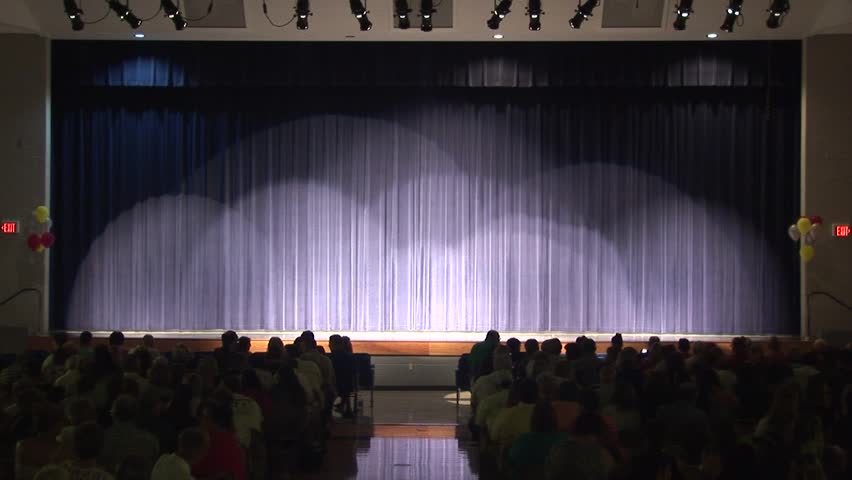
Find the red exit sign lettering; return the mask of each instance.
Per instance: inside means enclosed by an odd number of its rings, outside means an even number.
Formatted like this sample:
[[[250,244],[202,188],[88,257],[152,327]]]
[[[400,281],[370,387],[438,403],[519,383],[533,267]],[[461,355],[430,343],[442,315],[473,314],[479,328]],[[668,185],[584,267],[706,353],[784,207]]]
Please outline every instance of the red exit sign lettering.
[[[0,225],[0,231],[4,234],[17,234],[19,231],[19,225],[17,221],[3,221]]]
[[[847,238],[852,236],[852,229],[849,224],[834,224],[832,228],[832,234],[837,237],[842,237]]]

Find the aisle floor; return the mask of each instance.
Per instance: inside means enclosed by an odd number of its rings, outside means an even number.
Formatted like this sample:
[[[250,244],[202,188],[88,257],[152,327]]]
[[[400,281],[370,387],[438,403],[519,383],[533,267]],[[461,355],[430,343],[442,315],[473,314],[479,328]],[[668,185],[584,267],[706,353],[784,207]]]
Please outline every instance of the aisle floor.
[[[375,391],[374,408],[370,408],[368,396],[363,397],[364,407],[363,415],[354,420],[337,419],[323,467],[320,471],[298,475],[298,480],[344,480],[353,479],[376,480],[390,479],[397,480],[466,480],[478,478],[478,457],[475,444],[471,441],[464,423],[469,416],[469,393],[463,396],[457,409],[454,391]]]

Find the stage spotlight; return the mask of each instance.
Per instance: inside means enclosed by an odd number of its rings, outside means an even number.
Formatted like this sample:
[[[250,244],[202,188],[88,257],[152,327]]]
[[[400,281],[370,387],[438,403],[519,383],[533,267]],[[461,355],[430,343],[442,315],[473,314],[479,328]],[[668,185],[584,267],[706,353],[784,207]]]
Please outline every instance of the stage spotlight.
[[[65,12],[69,19],[71,23],[72,30],[76,31],[80,31],[84,29],[84,23],[82,17],[83,12],[77,5],[75,0],[64,0],[64,6]]]
[[[409,8],[407,0],[395,0],[395,14],[398,18],[398,28],[405,30],[410,28],[410,21],[409,14],[413,11]]]
[[[131,28],[135,29],[141,26],[142,20],[135,16],[131,10],[124,4],[117,0],[108,0],[108,6],[117,14],[119,18],[127,23]]]
[[[432,16],[435,11],[433,4],[433,0],[421,0],[420,8],[421,22],[421,31],[425,32],[429,32],[433,30]]]
[[[686,24],[689,17],[693,12],[692,6],[693,2],[692,0],[681,0],[679,4],[676,7],[676,18],[674,22],[673,26],[675,30],[681,31],[686,29]]]
[[[741,14],[742,8],[743,0],[730,0],[728,8],[727,8],[725,20],[720,28],[722,31],[729,32],[733,32],[736,23]]]
[[[298,30],[306,30],[309,28],[308,21],[308,16],[312,15],[310,8],[310,4],[309,0],[297,0],[295,8],[296,14],[297,19],[296,26]]]
[[[783,23],[783,21],[787,14],[790,8],[790,4],[788,0],[773,0],[768,10],[769,16],[766,23],[768,28],[775,29],[779,28]]]
[[[527,13],[530,18],[529,25],[529,30],[534,31],[539,31],[541,28],[541,16],[544,12],[542,10],[542,4],[541,0],[528,0]]]
[[[491,12],[492,16],[487,22],[488,27],[493,30],[499,29],[502,19],[506,17],[510,12],[512,1],[510,0],[501,0],[495,7],[495,9]]]
[[[360,0],[350,0],[350,5],[352,13],[356,18],[358,20],[361,31],[367,31],[371,30],[372,24],[367,16],[368,12]]]
[[[161,6],[166,15],[174,24],[176,30],[180,31],[185,29],[187,25],[187,22],[179,10],[175,3],[171,0],[161,0]]]
[[[598,0],[588,0],[584,3],[580,4],[576,10],[576,14],[569,22],[570,26],[575,29],[579,29],[584,21],[591,17],[593,13],[594,8],[598,5]]]

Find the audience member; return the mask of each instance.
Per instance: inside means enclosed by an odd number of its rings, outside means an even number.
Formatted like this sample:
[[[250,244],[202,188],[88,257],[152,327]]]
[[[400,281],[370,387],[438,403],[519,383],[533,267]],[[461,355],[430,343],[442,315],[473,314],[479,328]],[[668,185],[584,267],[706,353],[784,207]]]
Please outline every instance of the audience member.
[[[145,463],[148,473],[161,452],[159,442],[155,436],[140,428],[136,425],[139,418],[139,405],[136,399],[128,395],[119,395],[113,403],[112,412],[113,424],[104,432],[105,443],[98,462],[110,470],[114,470],[127,458],[133,456],[141,458]]]
[[[234,429],[233,410],[230,402],[223,401],[219,398],[212,398],[203,404],[201,418],[201,426],[208,436],[209,440],[209,447],[205,455],[192,466],[192,476],[200,478],[207,478],[222,474],[229,475],[232,480],[245,480],[247,471],[243,452]]]
[[[178,441],[178,447],[176,452],[162,455],[154,466],[151,475],[150,480],[193,480],[191,472],[192,467],[197,464],[206,456],[209,445],[209,439],[207,433],[199,428],[189,428],[181,432]]]
[[[469,357],[470,378],[474,380],[480,376],[483,365],[487,357],[491,355],[494,348],[500,344],[500,334],[496,331],[492,330],[487,333],[483,342],[476,343],[472,348]]]

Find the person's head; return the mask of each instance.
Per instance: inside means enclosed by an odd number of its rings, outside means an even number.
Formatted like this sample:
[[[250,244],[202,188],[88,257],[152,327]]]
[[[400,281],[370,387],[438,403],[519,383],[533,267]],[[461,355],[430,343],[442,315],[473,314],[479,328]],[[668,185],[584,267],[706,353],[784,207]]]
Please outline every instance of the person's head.
[[[102,451],[104,442],[104,431],[96,422],[86,422],[79,425],[74,429],[73,438],[73,443],[74,455],[78,461],[84,462],[87,461],[95,461]]]
[[[267,347],[267,356],[271,359],[279,359],[283,356],[284,352],[284,343],[280,337],[272,337],[268,340]]]
[[[544,341],[541,345],[541,350],[551,356],[559,356],[562,351],[562,346],[561,341],[557,338],[552,338]]]
[[[251,340],[248,336],[243,336],[238,339],[238,345],[237,350],[238,352],[248,354],[251,349]]]
[[[215,395],[204,402],[202,406],[202,425],[209,430],[212,429],[234,431],[234,416],[232,406],[232,402],[226,399],[226,392],[217,391]]]
[[[145,458],[137,454],[133,454],[125,457],[121,460],[116,469],[115,476],[115,480],[150,480],[150,468]]]
[[[165,387],[169,386],[171,383],[171,373],[168,363],[154,362],[148,372],[148,381],[153,385]]]
[[[499,333],[495,330],[491,330],[489,331],[488,331],[485,338],[485,342],[490,343],[495,343],[495,344],[500,342],[500,337]]]
[[[142,341],[143,346],[150,349],[154,348],[154,344],[155,340],[152,334],[147,334],[143,336]]]
[[[557,400],[559,393],[560,384],[563,383],[562,379],[558,378],[552,374],[547,373],[539,375],[537,379],[538,389],[538,398],[540,401],[551,402]]]
[[[526,340],[524,344],[524,349],[527,354],[531,355],[539,351],[539,341],[533,338],[529,338],[531,339]]]
[[[221,336],[221,340],[222,348],[227,350],[235,348],[239,338],[236,332],[231,330],[229,330],[224,332]]]
[[[349,336],[343,336],[342,339],[345,350],[348,353],[352,353],[354,352],[353,345]]]
[[[63,331],[54,331],[51,335],[54,344],[57,349],[62,348],[68,341],[68,336],[67,332]]]
[[[67,405],[65,414],[68,421],[71,425],[79,425],[86,422],[95,420],[97,416],[96,407],[90,399],[86,397],[80,397],[73,400]]]
[[[509,394],[508,405],[513,406],[519,404],[519,403],[532,404],[536,403],[538,399],[538,386],[536,382],[532,380],[527,379],[525,380],[519,380],[514,383]]]
[[[134,423],[138,417],[139,408],[138,401],[131,396],[122,394],[117,397],[113,403],[111,411],[112,416],[115,422],[120,423]]]
[[[209,447],[209,437],[206,431],[194,427],[183,430],[178,437],[178,443],[177,454],[187,462],[191,466],[195,465],[204,458]]]
[[[125,340],[124,335],[121,331],[113,331],[109,337],[109,345],[114,347],[118,347],[123,345]]]
[[[623,346],[623,338],[621,333],[616,333],[611,339],[611,344],[619,350],[624,347]]]
[[[656,336],[650,336],[647,343],[647,347],[649,351],[656,345],[660,344],[661,340],[660,337]]]
[[[582,348],[580,344],[574,343],[570,343],[565,345],[565,355],[567,360],[572,361],[576,360],[580,358],[582,353]]]
[[[315,340],[315,336],[313,332],[309,330],[306,330],[302,332],[301,337],[302,338],[306,340]]]
[[[510,338],[506,341],[506,345],[509,349],[512,354],[515,354],[520,352],[520,348],[521,344],[520,340],[514,337],[511,338]]]
[[[317,343],[313,336],[308,337],[303,337],[301,343],[300,341],[300,346],[301,352],[313,351],[317,350]]]
[[[139,417],[145,419],[156,418],[160,416],[164,406],[161,398],[158,392],[154,389],[148,389],[140,394],[138,402],[139,411]]]
[[[48,465],[39,470],[33,478],[33,480],[70,480],[70,475],[67,470],[59,466],[55,465]]]
[[[618,358],[616,362],[616,368],[623,370],[627,370],[635,368],[638,366],[638,353],[633,347],[627,347],[622,349],[619,353]]]
[[[800,398],[800,387],[796,381],[788,381],[776,389],[769,411],[769,416],[773,421],[780,422],[793,422],[796,418],[799,410]]]
[[[82,331],[79,337],[79,342],[80,346],[91,346],[93,339],[93,334],[89,331]]]
[[[588,356],[592,356],[596,355],[596,344],[595,340],[590,338],[586,338],[582,344],[582,350],[584,355]]]
[[[334,334],[329,337],[329,348],[331,352],[336,352],[341,351],[345,348],[343,344],[342,338],[339,334]]]
[[[531,416],[530,425],[532,432],[552,433],[557,431],[557,424],[556,415],[551,404],[546,401],[540,401],[536,403]]]
[[[172,363],[177,363],[185,365],[191,365],[193,358],[193,356],[186,345],[181,343],[177,345],[173,348],[171,359]]]
[[[493,354],[493,371],[506,370],[512,370],[512,363],[509,346],[500,345],[494,349]]]
[[[616,363],[620,349],[614,345],[608,347],[606,353],[605,363],[608,364],[613,365]]]
[[[678,340],[677,348],[679,352],[685,355],[688,355],[691,347],[690,342],[687,338],[682,338]]]
[[[548,354],[543,351],[540,351],[535,353],[530,361],[532,364],[532,377],[530,378],[535,378],[539,375],[545,372],[551,371],[554,367],[551,358]]]

